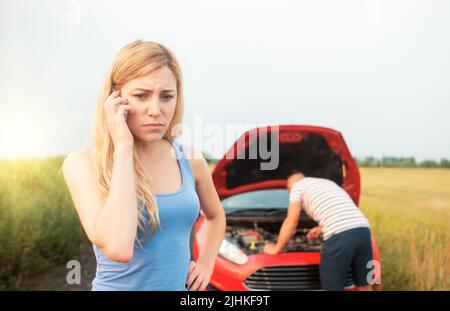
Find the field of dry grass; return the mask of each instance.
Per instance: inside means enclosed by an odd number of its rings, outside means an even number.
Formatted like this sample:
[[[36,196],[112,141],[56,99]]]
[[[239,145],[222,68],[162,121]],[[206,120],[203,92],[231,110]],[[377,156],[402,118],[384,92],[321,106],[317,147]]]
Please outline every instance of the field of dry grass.
[[[382,273],[383,289],[388,290],[450,290],[450,169],[361,168],[362,183],[361,208],[368,218],[379,247],[382,264]]]
[[[450,169],[362,168],[362,183],[361,208],[368,218],[378,245],[382,262],[382,278],[384,290],[450,290]],[[95,265],[92,261],[92,251],[83,232],[59,168],[64,158],[58,157],[44,160],[0,160],[0,289],[68,289],[64,285],[65,262],[78,257],[94,270]],[[92,279],[92,271],[88,272]]]

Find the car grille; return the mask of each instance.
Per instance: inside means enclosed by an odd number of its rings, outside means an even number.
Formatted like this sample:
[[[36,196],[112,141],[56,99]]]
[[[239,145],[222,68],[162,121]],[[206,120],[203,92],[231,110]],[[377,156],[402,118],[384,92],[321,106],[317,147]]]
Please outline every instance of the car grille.
[[[321,290],[319,272],[319,265],[299,265],[297,266],[279,266],[265,267],[255,272],[246,279],[243,283],[251,290]],[[349,271],[346,282],[346,287],[351,287],[353,284],[353,278],[351,272]]]

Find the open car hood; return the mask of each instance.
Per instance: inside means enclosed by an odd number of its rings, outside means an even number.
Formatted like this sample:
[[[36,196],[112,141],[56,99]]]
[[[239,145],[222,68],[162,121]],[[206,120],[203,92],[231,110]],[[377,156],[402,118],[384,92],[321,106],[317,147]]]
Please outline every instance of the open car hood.
[[[286,188],[286,179],[291,171],[295,169],[304,172],[305,176],[326,178],[334,181],[344,189],[352,198],[355,203],[359,205],[360,189],[360,175],[358,167],[349,150],[340,132],[332,129],[314,126],[294,125],[280,125],[256,128],[245,132],[234,144],[217,164],[212,174],[215,187],[221,199],[244,192],[265,189]]]

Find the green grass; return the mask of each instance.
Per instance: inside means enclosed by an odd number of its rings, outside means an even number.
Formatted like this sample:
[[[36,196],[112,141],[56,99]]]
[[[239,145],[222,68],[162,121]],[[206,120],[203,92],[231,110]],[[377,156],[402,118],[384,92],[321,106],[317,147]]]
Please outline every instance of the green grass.
[[[0,160],[0,289],[20,289],[24,279],[50,269],[57,264],[65,263],[76,253],[81,243],[85,238],[62,175],[59,169],[63,160],[63,156],[41,160]]]
[[[361,209],[369,219],[380,251],[383,289],[388,290],[450,290],[450,169],[369,168],[361,168],[362,183]]]
[[[382,281],[384,290],[450,290],[450,169],[361,168],[362,183],[361,208],[369,219],[379,248],[382,264]],[[0,160],[0,289],[23,289],[24,281],[58,266],[64,265],[68,260],[76,258],[82,246],[87,242],[62,175],[59,170],[64,157],[56,157],[43,160]]]

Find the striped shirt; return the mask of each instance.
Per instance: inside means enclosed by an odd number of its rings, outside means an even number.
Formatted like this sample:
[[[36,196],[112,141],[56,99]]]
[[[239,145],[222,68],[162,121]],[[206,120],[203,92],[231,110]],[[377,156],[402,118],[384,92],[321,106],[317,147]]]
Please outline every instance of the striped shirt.
[[[307,215],[315,221],[321,226],[324,240],[326,240],[333,235],[351,229],[359,227],[370,227],[368,221],[344,189],[339,186],[333,181],[326,179],[309,177],[305,177],[293,185],[289,195],[289,203],[301,201],[302,207]]]

